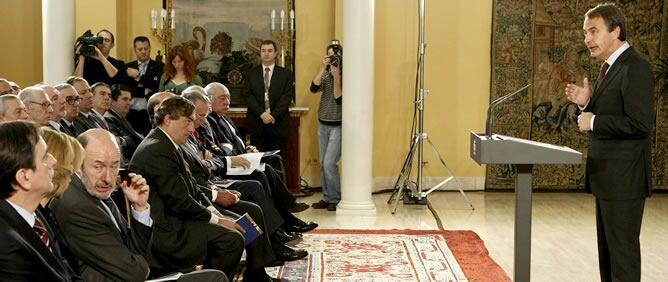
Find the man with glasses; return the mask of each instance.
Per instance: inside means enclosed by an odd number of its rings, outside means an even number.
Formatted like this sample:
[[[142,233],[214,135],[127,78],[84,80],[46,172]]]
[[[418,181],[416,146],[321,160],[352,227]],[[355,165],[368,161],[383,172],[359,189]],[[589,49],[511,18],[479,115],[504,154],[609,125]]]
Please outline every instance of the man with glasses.
[[[43,85],[39,87],[47,94],[52,103],[53,111],[49,116],[48,123],[49,127],[57,131],[62,131],[61,128],[60,122],[62,114],[64,108],[65,100],[61,98],[59,91],[53,87],[48,85]]]
[[[83,78],[75,76],[71,76],[73,77],[68,78],[67,83],[73,86],[78,94],[82,99],[78,106],[79,112],[78,116],[74,121],[74,127],[77,133],[77,135],[86,131],[92,128],[101,128],[101,126],[92,118],[90,114],[93,107],[93,95],[91,91],[90,87],[87,81]]]
[[[28,115],[26,111],[26,108],[22,101],[15,95],[11,94],[8,94],[0,96],[0,122],[5,121],[24,120],[28,120]]]
[[[60,95],[63,99],[65,101],[62,118],[60,121],[61,131],[71,136],[76,137],[78,136],[78,132],[76,130],[74,126],[74,122],[79,114],[79,105],[82,99],[77,93],[73,86],[65,83],[61,83],[55,87],[60,93]]]
[[[53,112],[54,110],[52,106],[52,103],[47,95],[41,88],[37,87],[28,87],[19,92],[19,97],[26,107],[27,112],[30,120],[31,120],[42,126],[48,126],[49,117]]]
[[[79,48],[77,48],[76,53],[78,57],[73,75],[85,78],[89,83],[94,84],[98,82],[103,82],[109,85],[120,83],[124,83],[125,84],[128,79],[126,71],[125,63],[110,56],[110,51],[115,45],[114,35],[108,30],[103,29],[97,33],[97,36],[103,38],[103,42],[95,46],[96,55],[88,57],[79,54]]]

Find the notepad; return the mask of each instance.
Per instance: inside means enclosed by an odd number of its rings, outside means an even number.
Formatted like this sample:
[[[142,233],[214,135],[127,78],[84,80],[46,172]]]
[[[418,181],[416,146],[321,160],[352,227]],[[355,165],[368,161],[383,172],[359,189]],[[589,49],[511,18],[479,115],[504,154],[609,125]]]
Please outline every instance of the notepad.
[[[235,221],[238,224],[246,231],[243,233],[244,239],[244,244],[247,245],[251,243],[264,233],[263,232],[260,227],[259,227],[247,212]]]

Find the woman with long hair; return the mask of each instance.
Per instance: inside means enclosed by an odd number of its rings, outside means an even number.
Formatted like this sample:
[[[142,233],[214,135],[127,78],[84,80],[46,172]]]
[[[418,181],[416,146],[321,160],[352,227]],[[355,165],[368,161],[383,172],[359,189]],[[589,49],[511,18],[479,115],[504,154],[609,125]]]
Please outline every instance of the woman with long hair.
[[[186,88],[192,85],[197,85],[202,86],[203,82],[201,77],[196,72],[193,58],[188,49],[183,46],[179,45],[170,49],[170,50],[167,56],[167,63],[164,68],[164,72],[159,83],[159,91],[168,91],[172,93],[179,94]]]
[[[76,139],[64,133],[53,130],[46,127],[42,129],[42,136],[47,145],[47,150],[57,161],[56,165],[54,168],[54,174],[52,180],[54,189],[42,202],[43,207],[47,205],[51,198],[60,198],[63,194],[69,185],[71,175],[82,166],[85,153],[83,148]]]

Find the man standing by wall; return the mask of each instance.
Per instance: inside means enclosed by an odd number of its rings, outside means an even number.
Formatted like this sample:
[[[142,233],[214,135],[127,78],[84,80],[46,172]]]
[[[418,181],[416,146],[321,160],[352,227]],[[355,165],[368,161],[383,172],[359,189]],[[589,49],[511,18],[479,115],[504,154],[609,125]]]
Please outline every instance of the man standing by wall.
[[[270,40],[264,40],[261,45],[261,54],[262,64],[246,72],[243,97],[248,107],[246,119],[246,126],[251,136],[251,143],[261,151],[280,150],[283,160],[287,158],[286,150],[290,127],[289,106],[295,95],[294,76],[289,70],[275,65],[278,50],[276,43]]]
[[[592,92],[588,79],[584,78],[583,87],[572,84],[566,85],[565,94],[568,99],[579,106],[582,112],[578,118],[578,128],[589,135],[589,141],[585,181],[585,189],[596,197],[596,216],[600,275],[602,281],[641,281],[641,260],[639,238],[645,201],[651,194],[651,134],[654,128],[655,109],[654,84],[651,66],[626,40],[626,27],[624,14],[613,4],[600,4],[586,13],[583,27],[585,44],[592,57],[604,61]]]
[[[127,85],[132,87],[132,100],[131,109],[126,118],[135,128],[139,132],[144,135],[148,134],[151,128],[150,118],[147,111],[147,100],[153,94],[158,92],[160,78],[164,71],[164,63],[150,59],[151,48],[149,39],[144,36],[138,36],[133,40],[134,50],[137,60],[130,62],[126,65],[128,76],[135,82],[131,85]]]

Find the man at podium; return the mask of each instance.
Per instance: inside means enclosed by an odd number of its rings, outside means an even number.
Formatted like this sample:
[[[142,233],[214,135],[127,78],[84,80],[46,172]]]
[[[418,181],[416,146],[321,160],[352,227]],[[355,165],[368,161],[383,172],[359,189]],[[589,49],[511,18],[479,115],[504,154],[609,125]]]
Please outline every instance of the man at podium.
[[[626,40],[625,15],[613,4],[601,4],[586,12],[583,26],[584,42],[592,57],[603,61],[599,75],[592,89],[587,78],[583,79],[583,86],[568,84],[565,90],[566,97],[583,111],[578,118],[578,128],[589,135],[588,152],[584,187],[595,196],[599,263],[601,281],[640,281],[641,260],[639,238],[645,201],[651,194],[651,136],[654,126],[654,82],[651,66]]]

